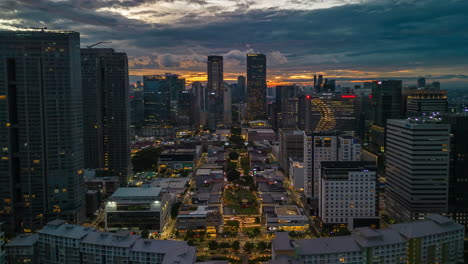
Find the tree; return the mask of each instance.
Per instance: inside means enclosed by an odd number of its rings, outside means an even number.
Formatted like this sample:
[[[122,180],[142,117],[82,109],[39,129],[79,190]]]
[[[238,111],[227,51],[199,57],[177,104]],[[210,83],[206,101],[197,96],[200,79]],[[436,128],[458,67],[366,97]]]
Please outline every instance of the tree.
[[[149,236],[150,232],[149,231],[145,229],[145,231],[144,229],[141,233],[141,237],[146,239],[150,237]]]
[[[233,242],[231,246],[233,250],[234,249],[236,251],[238,251],[240,248],[240,242],[237,240]]]
[[[254,243],[250,242],[246,242],[244,245],[243,249],[248,253],[251,253],[252,251],[255,247]]]
[[[240,172],[239,172],[236,170],[229,170],[228,172],[227,170],[226,176],[228,181],[233,182],[238,181],[240,178]]]
[[[268,243],[264,241],[259,241],[257,244],[256,248],[260,251],[264,251],[268,249],[269,247],[268,248]]]
[[[239,184],[243,185],[244,186],[248,186],[253,188],[254,186],[254,180],[252,176],[242,176],[241,178],[240,176]]]
[[[150,171],[156,171],[159,157],[162,151],[162,148],[158,148],[150,147],[141,150],[135,154],[132,158],[133,171],[135,172]]]
[[[231,135],[233,136],[229,137],[230,144],[235,148],[238,149],[243,148],[245,147],[244,142],[244,141],[240,135]]]
[[[261,230],[257,227],[255,227],[252,232],[254,237],[256,237],[260,235],[261,234]]]
[[[250,158],[247,156],[245,156],[241,158],[241,167],[243,170],[245,175],[248,175],[250,171]]]
[[[257,215],[257,217],[255,217],[255,224],[259,224],[260,223],[260,219]]]
[[[217,241],[213,240],[210,240],[208,244],[209,249],[211,250],[215,250],[217,249],[219,245]]]
[[[239,153],[238,153],[234,151],[233,151],[229,153],[229,156],[230,160],[238,160],[239,156]]]
[[[236,162],[232,162],[228,161],[226,167],[226,171],[235,170],[237,170],[237,164]]]

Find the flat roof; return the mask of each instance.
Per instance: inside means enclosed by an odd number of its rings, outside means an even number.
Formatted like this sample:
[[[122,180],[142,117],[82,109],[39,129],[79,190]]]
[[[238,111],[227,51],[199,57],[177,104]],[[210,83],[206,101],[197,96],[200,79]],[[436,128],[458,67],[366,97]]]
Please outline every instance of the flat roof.
[[[85,227],[76,225],[68,224],[63,220],[53,220],[44,226],[38,233],[50,235],[54,236],[58,236],[75,239],[80,239],[92,232],[95,231],[95,228],[89,227]]]
[[[332,254],[350,252],[361,252],[361,247],[357,243],[352,236],[342,236],[340,237],[332,237],[311,239],[307,239],[295,240],[295,241],[299,246],[299,254],[302,255]]]
[[[33,246],[37,243],[39,235],[37,234],[21,234],[17,236],[16,237],[5,245],[5,247],[14,247],[29,246]]]
[[[160,195],[162,188],[160,187],[121,187],[123,188],[118,188],[113,194],[110,198],[122,198],[141,197],[157,197]]]
[[[91,232],[83,239],[81,243],[87,244],[102,245],[108,246],[119,247],[129,248],[141,237],[138,235],[130,235],[128,231],[119,231],[115,233],[107,232]]]

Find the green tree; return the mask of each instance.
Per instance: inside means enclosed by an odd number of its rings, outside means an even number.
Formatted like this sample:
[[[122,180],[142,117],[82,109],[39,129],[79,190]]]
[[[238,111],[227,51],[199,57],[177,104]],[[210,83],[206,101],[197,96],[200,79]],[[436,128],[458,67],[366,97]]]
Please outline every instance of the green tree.
[[[255,217],[255,224],[259,224],[260,223],[260,219],[257,215],[257,217]]]
[[[146,229],[141,232],[141,237],[146,239],[149,238],[149,234],[150,234],[149,230],[146,230]]]
[[[227,226],[239,228],[240,224],[239,221],[235,220],[227,220],[226,223]]]
[[[256,227],[255,227],[252,232],[254,237],[256,237],[260,235],[261,233],[261,232],[260,228]]]
[[[158,160],[160,155],[162,151],[162,148],[158,148],[150,147],[151,148],[146,148],[141,150],[135,154],[132,158],[133,171],[135,172],[150,171],[155,171],[157,170]]]
[[[213,240],[210,240],[208,244],[209,249],[211,250],[215,250],[217,249],[219,245],[217,241]]]
[[[230,160],[238,160],[239,156],[239,153],[238,153],[234,151],[233,151],[229,153],[229,156]]]
[[[233,136],[229,137],[229,140],[232,147],[238,149],[245,148],[244,141],[240,135],[231,135]]]
[[[237,240],[233,242],[231,246],[233,250],[234,249],[236,251],[238,251],[240,248],[240,242]]]
[[[250,171],[250,160],[249,156],[245,156],[241,158],[241,167],[243,170],[245,175],[248,175]]]
[[[264,241],[259,241],[257,244],[256,248],[260,251],[264,251],[268,249],[269,247],[268,248],[268,243]]]
[[[243,249],[248,253],[251,253],[252,251],[255,247],[254,243],[250,242],[246,242],[244,245]]]
[[[239,172],[236,170],[229,170],[228,172],[227,170],[226,176],[228,181],[233,182],[238,181],[240,178],[240,172]]]

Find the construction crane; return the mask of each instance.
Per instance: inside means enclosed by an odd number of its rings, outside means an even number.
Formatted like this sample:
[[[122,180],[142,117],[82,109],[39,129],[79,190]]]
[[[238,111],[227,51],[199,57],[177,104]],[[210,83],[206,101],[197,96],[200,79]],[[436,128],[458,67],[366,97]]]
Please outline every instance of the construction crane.
[[[34,29],[41,30],[41,32],[43,32],[48,28],[46,27],[33,27],[30,29]]]
[[[111,42],[105,41],[102,41],[98,42],[89,46],[86,47],[89,48],[89,49],[95,46],[105,43],[113,43]]]

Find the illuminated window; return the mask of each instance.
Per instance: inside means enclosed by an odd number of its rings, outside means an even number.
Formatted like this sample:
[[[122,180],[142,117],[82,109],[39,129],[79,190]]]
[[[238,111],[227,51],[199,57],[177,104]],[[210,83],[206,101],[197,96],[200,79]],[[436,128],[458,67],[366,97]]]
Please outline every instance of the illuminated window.
[[[34,165],[35,164],[39,164],[40,162],[40,160],[33,160]]]

